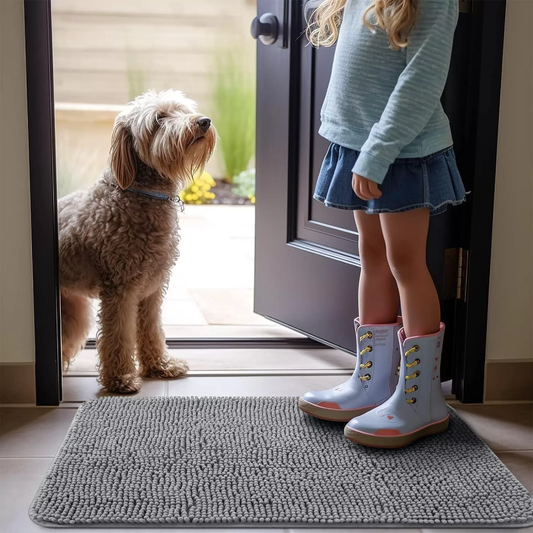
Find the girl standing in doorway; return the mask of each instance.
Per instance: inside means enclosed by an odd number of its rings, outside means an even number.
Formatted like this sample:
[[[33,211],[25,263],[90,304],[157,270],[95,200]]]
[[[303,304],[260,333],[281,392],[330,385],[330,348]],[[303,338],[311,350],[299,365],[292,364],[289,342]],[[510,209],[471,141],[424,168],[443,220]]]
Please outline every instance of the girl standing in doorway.
[[[306,413],[324,419],[347,422],[344,433],[350,440],[370,446],[389,448],[405,446],[420,437],[441,432],[447,428],[449,418],[440,383],[440,361],[445,326],[441,322],[438,296],[426,264],[426,242],[430,217],[464,201],[465,191],[457,168],[449,122],[440,102],[448,72],[458,12],[458,0],[324,0],[314,12],[308,31],[310,42],[316,46],[337,45],[328,91],[322,108],[320,134],[331,142],[318,178],[314,198],[329,207],[353,210],[359,235],[359,250],[362,266],[359,290],[359,318],[355,319],[357,358],[355,372],[349,380],[332,389],[308,392],[299,399],[299,406]],[[403,317],[396,316],[400,302]]]

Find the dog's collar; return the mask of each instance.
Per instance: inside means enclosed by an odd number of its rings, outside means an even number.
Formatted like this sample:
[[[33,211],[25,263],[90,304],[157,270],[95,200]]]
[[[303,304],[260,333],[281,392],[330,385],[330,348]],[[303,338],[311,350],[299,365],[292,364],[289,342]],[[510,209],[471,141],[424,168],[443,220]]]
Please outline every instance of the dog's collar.
[[[154,199],[162,201],[168,201],[177,204],[181,209],[183,211],[184,206],[183,202],[179,196],[171,196],[164,193],[153,191],[145,191],[132,188],[125,189],[125,191],[131,192]]]

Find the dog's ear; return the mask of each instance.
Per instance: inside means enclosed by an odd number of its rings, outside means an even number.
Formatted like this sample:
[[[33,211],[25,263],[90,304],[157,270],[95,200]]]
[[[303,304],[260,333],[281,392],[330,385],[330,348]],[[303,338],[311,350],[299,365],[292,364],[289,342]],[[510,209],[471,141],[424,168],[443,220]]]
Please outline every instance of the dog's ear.
[[[131,132],[123,123],[116,121],[112,136],[110,154],[110,166],[117,182],[122,189],[128,188],[133,182],[135,178],[137,169],[136,159]]]

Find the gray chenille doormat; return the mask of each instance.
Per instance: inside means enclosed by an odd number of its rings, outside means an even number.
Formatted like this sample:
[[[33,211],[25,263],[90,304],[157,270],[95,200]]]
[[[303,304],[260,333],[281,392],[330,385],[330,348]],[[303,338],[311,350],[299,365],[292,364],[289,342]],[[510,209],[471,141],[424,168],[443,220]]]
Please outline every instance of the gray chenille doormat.
[[[314,419],[299,411],[296,397],[209,397],[125,398],[108,397],[86,403],[79,410],[62,445],[30,508],[30,518],[42,526],[62,527],[151,527],[349,527],[517,527],[533,524],[533,499],[521,484],[452,408],[450,427],[444,434],[424,438],[404,449],[390,450],[370,449],[346,440],[342,424]]]

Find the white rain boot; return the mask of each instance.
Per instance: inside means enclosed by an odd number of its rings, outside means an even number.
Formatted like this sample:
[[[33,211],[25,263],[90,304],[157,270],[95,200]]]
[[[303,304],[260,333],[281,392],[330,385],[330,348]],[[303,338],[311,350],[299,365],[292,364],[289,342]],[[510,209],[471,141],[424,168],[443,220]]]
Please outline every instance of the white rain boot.
[[[441,386],[440,375],[441,356],[445,325],[441,323],[439,332],[435,334],[406,338],[403,327],[398,333],[401,351],[400,376],[397,387],[391,398],[382,405],[350,421],[345,427],[345,436],[352,441],[372,447],[387,448],[403,447],[423,436],[439,433],[447,429],[449,421],[449,416]]]
[[[321,419],[335,421],[346,422],[355,416],[362,414],[387,400],[394,392],[398,378],[396,372],[400,357],[398,338],[397,334],[401,327],[401,318],[398,316],[398,322],[390,324],[379,324],[361,325],[357,319],[354,320],[357,349],[357,356],[355,370],[350,379],[334,388],[320,391],[310,391],[299,398],[298,403],[300,409],[308,414]]]

